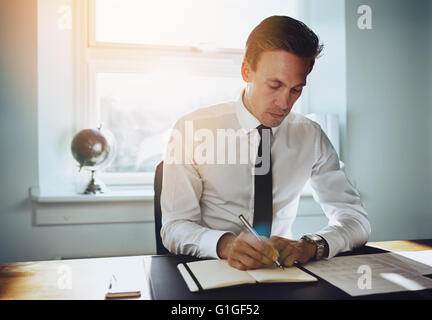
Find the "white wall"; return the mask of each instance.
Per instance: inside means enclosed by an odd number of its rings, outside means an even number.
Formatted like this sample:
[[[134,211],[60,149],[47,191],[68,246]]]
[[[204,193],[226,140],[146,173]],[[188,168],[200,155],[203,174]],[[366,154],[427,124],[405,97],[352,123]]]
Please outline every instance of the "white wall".
[[[74,116],[74,54],[73,29],[68,27],[67,8],[73,9],[68,0],[38,0],[38,18],[37,25],[38,35],[37,39],[38,43],[38,76],[37,80],[38,96],[38,130],[39,138],[38,146],[39,162],[38,166],[39,174],[39,189],[41,194],[48,194],[57,192],[61,189],[72,189],[73,172],[70,168],[74,165],[70,150],[70,142],[73,136]]]
[[[121,223],[63,224],[46,225],[38,223],[38,213],[46,214],[55,211],[64,216],[88,210],[89,215],[101,215],[116,208],[126,216],[132,210],[137,210],[137,203],[95,203],[91,204],[69,203],[58,205],[32,203],[29,199],[29,187],[42,186],[43,192],[50,189],[50,183],[55,182],[61,187],[69,178],[66,170],[61,169],[71,165],[72,161],[69,150],[72,133],[71,123],[72,81],[70,77],[73,62],[70,47],[71,36],[68,32],[57,28],[57,9],[62,5],[71,3],[71,1],[49,0],[0,0],[0,78],[0,262],[15,261],[43,260],[61,257],[110,256],[154,253],[154,224],[146,222]],[[152,215],[153,205],[151,201],[141,201],[144,221],[146,216]],[[64,153],[63,163],[50,161],[62,152]],[[37,37],[38,29],[45,32],[45,36]],[[38,14],[44,18],[38,20]],[[37,159],[45,159],[43,163]]]
[[[344,160],[345,152],[346,118],[346,65],[345,60],[346,54],[345,13],[345,0],[331,0],[331,5],[329,5],[330,0],[322,1],[307,0],[309,3],[309,27],[317,33],[321,41],[324,45],[324,49],[321,56],[317,59],[313,70],[308,78],[307,92],[308,96],[309,112],[321,114],[331,113],[338,116],[340,125],[340,156]]]
[[[313,70],[308,77],[307,84],[303,94],[307,113],[333,114],[338,117],[340,128],[340,153],[341,160],[345,161],[346,133],[346,68],[345,57],[346,45],[345,22],[345,0],[331,0],[332,5],[328,6],[329,1],[302,0],[306,12],[304,22],[320,37],[320,42],[324,44],[324,49],[321,56],[316,61]],[[328,221],[319,205],[310,197],[300,199],[298,214],[293,226],[293,238],[299,238],[306,233],[312,233],[322,229]]]

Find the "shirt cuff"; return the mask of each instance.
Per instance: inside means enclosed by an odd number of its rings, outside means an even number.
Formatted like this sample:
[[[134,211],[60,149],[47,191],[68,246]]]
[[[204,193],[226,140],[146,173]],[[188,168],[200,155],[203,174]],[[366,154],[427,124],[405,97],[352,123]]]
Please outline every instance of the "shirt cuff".
[[[220,259],[220,258],[217,253],[217,245],[220,238],[225,234],[230,233],[234,234],[235,233],[229,231],[211,230],[207,230],[202,236],[200,242],[199,249],[200,247],[200,252],[199,257],[202,258],[211,258]]]
[[[343,244],[341,244],[341,240],[340,236],[341,235],[334,232],[328,231],[326,232],[324,231],[322,232],[315,233],[320,236],[327,242],[328,246],[328,257],[324,258],[325,259],[330,259],[332,258],[340,252],[341,252],[343,248]]]

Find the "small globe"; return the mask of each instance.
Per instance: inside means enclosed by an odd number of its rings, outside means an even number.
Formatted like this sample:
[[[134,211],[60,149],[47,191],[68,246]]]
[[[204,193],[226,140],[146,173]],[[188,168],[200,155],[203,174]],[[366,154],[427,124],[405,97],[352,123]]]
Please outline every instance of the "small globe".
[[[79,170],[84,169],[91,171],[91,178],[86,188],[82,193],[87,194],[91,194],[104,193],[108,191],[105,185],[102,181],[98,181],[95,177],[95,171],[103,169],[110,165],[115,156],[116,146],[114,136],[108,130],[101,130],[100,126],[98,129],[85,129],[77,133],[72,140],[71,147],[72,155],[79,164]]]
[[[80,170],[83,168],[92,171],[103,169],[111,163],[115,155],[115,140],[112,134],[108,130],[94,129],[84,129],[76,134],[73,139],[71,145],[71,150],[73,156],[80,166]]]

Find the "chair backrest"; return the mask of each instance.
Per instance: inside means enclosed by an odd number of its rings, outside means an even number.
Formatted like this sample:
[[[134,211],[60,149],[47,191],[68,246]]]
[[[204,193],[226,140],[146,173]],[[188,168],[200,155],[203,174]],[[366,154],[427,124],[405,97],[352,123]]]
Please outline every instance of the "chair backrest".
[[[160,233],[161,228],[162,224],[162,213],[161,208],[160,197],[162,189],[163,165],[163,161],[161,161],[156,168],[154,182],[154,212],[155,228],[156,246],[156,250],[157,254],[168,254],[170,253],[163,245]]]

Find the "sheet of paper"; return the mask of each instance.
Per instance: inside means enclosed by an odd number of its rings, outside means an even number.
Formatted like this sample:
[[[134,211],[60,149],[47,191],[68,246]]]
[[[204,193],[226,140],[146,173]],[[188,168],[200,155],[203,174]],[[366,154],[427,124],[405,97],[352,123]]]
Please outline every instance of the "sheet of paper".
[[[412,291],[432,288],[432,279],[423,276],[422,274],[432,274],[432,267],[408,259],[402,256],[398,256],[394,253],[384,253],[380,254],[376,254],[336,257],[329,260],[323,260],[310,262],[303,267],[334,285],[352,296],[357,296],[404,291]]]
[[[432,250],[425,250],[421,251],[414,251],[394,252],[394,253],[400,256],[403,256],[410,259],[427,266],[432,267]],[[425,270],[419,271],[423,274],[426,274],[431,273],[428,268],[425,268]]]

